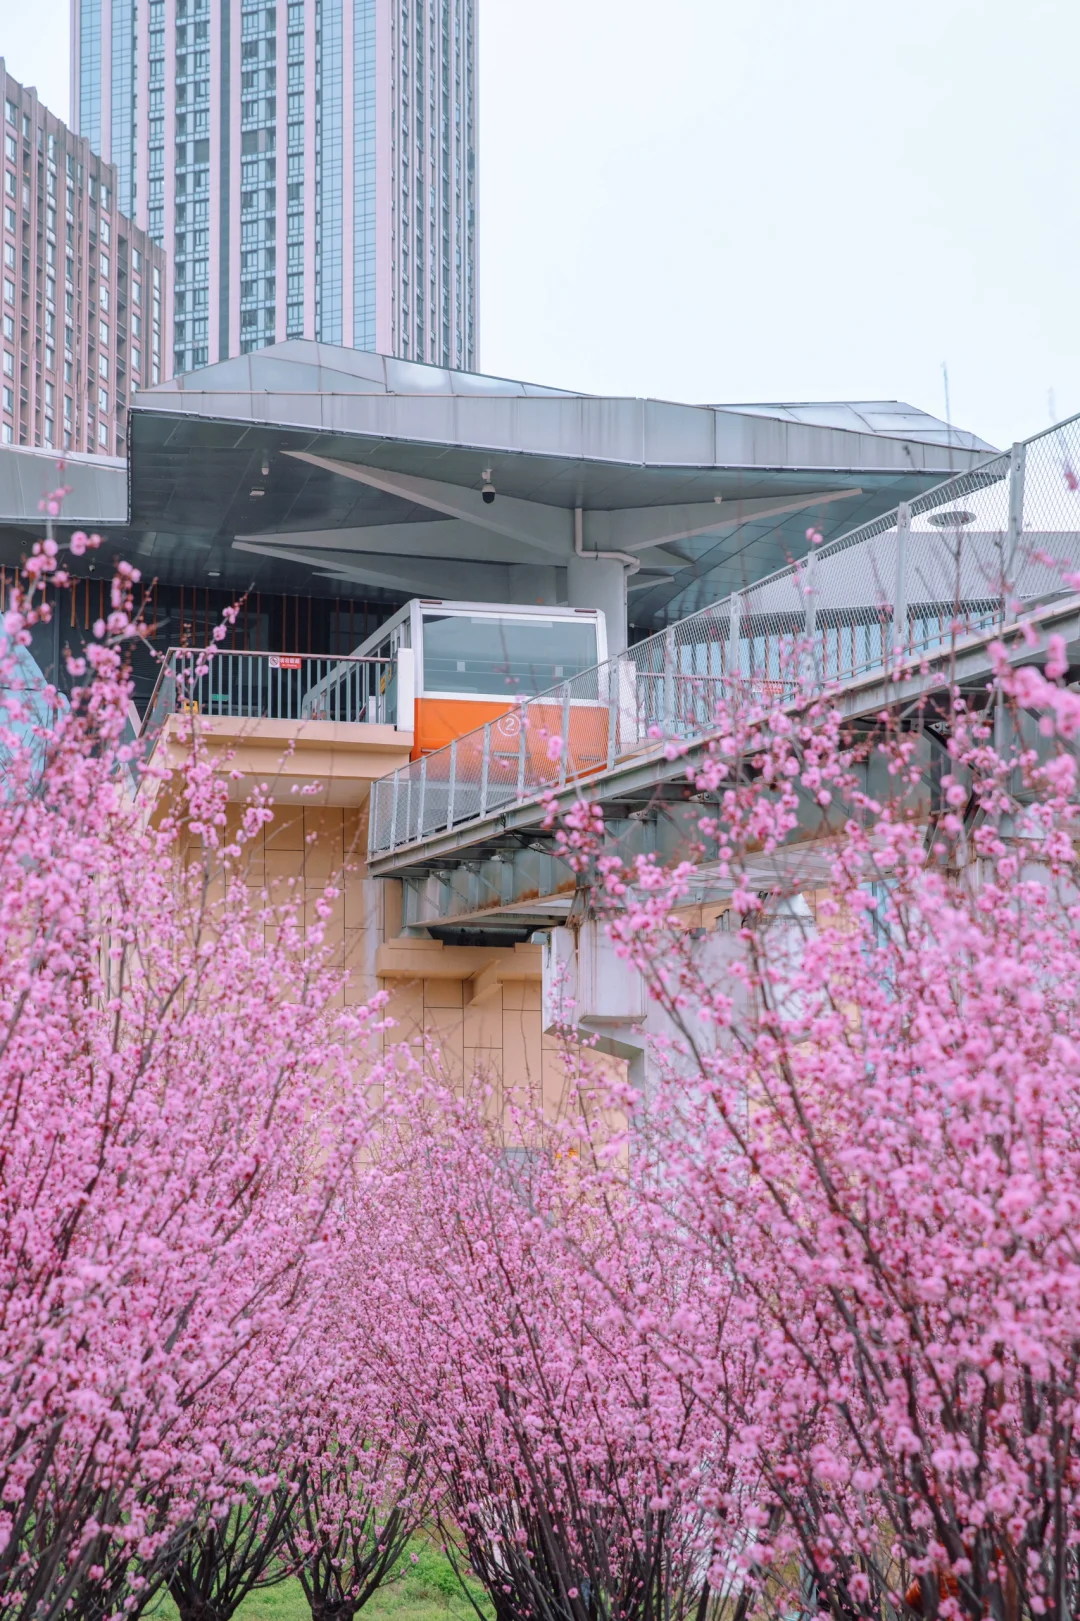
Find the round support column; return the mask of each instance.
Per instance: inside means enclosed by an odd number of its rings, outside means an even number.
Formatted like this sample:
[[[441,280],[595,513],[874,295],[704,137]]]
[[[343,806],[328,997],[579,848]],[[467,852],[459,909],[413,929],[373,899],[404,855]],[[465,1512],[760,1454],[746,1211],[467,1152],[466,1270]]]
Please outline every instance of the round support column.
[[[608,657],[615,657],[625,652],[628,640],[626,566],[616,560],[572,555],[567,563],[567,593],[570,606],[603,610],[606,622]]]

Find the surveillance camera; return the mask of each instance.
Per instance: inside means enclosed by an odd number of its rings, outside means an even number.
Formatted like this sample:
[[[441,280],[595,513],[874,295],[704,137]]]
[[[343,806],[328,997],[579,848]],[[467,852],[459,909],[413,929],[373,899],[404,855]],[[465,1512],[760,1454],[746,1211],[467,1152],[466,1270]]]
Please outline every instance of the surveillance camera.
[[[495,501],[496,492],[494,484],[489,481],[483,484],[481,493],[483,501],[487,504],[491,504]]]

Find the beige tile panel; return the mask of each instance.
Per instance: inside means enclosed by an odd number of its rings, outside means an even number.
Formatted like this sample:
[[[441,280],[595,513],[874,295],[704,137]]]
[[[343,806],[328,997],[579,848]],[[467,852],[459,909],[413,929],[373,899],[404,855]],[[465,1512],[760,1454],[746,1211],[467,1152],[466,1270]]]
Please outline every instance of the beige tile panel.
[[[304,819],[302,807],[280,807],[275,809],[273,820],[265,825],[264,838],[267,849],[281,851],[302,851],[304,847]]]
[[[302,883],[304,871],[304,853],[302,845],[291,847],[268,842],[265,859],[266,877],[268,885],[272,886],[292,880]]]
[[[542,1004],[542,987],[538,976],[535,983],[528,981],[506,983],[503,987],[503,1004],[504,1012],[511,1010],[540,1012]]]
[[[477,1005],[472,1002],[466,1003],[464,1009],[464,1038],[467,1047],[497,1049],[501,1052],[502,1044],[502,1025],[503,1017],[502,992],[501,987],[492,997]]]
[[[425,1007],[455,1009],[460,1016],[463,1006],[463,985],[460,980],[432,979],[423,980]]]
[[[379,930],[381,925],[380,885],[378,881],[363,877],[352,871],[346,871],[344,882],[345,919],[347,928]],[[376,939],[375,946],[381,943]]]
[[[452,1084],[460,1085],[463,1079],[464,1065],[463,1025],[460,1008],[425,1008],[424,1019],[424,1033],[430,1045],[429,1064],[435,1074],[442,1075]]]
[[[504,1010],[503,1023],[503,1070],[504,1084],[508,1086],[520,1085],[535,1087],[540,1084],[542,1073],[541,1012],[509,1011]]]

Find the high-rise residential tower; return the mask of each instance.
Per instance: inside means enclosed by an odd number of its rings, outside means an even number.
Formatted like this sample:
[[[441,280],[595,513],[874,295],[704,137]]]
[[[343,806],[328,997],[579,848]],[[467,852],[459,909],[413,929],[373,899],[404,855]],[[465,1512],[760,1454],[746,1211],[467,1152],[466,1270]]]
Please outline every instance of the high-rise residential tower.
[[[476,0],[93,0],[72,0],[72,121],[118,174],[119,203],[166,249],[171,262],[166,317],[167,364],[178,373],[295,336],[467,369],[476,366]]]
[[[124,456],[127,450],[126,415],[132,389],[161,381],[161,325],[165,255],[126,216],[119,203],[116,172],[41,103],[35,90],[13,79],[0,61],[0,442]]]

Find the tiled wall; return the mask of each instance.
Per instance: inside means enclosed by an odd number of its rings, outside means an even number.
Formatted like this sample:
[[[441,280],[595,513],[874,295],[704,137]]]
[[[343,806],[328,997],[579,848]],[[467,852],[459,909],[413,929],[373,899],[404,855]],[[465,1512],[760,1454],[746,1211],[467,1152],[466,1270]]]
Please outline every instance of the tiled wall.
[[[470,978],[418,977],[385,981],[390,997],[387,1010],[397,1027],[384,1037],[384,1046],[401,1040],[427,1046],[431,1064],[455,1086],[474,1079],[527,1090],[553,1108],[561,1095],[563,1080],[558,1040],[542,1032],[541,979],[514,979],[492,988],[476,1002]],[[332,880],[341,888],[326,933],[350,970],[351,982],[344,993],[348,1003],[362,1002],[379,987],[375,958],[384,938],[397,935],[394,886],[366,877],[366,809],[297,806],[277,807],[274,819],[251,844],[246,882],[281,894],[291,881],[302,887],[311,924],[315,922],[314,903]],[[490,960],[492,953],[476,949],[477,970]]]

